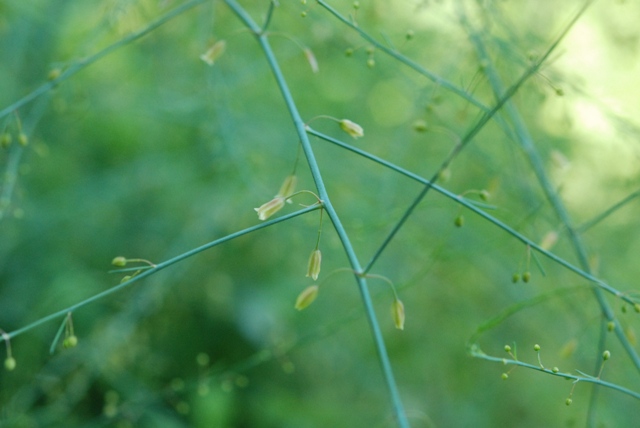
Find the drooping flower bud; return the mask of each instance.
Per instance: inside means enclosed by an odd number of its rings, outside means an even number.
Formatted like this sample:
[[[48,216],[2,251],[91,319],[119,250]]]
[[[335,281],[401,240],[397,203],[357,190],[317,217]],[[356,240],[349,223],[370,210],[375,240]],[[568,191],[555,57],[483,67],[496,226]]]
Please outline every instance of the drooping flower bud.
[[[554,246],[558,239],[558,233],[554,231],[549,231],[543,238],[540,244],[539,244],[541,248],[548,251],[549,250]]]
[[[320,272],[322,255],[320,250],[316,248],[311,254],[309,259],[307,272],[306,277],[311,277],[315,281],[318,277]]]
[[[305,48],[304,50],[304,54],[309,64],[313,73],[318,73],[319,70],[318,63],[313,53],[310,48]]]
[[[310,305],[317,298],[318,292],[319,287],[316,285],[312,285],[303,290],[298,296],[296,301],[295,308],[300,311],[304,309]]]
[[[392,306],[392,310],[394,321],[395,327],[400,330],[404,330],[405,314],[404,306],[401,300],[395,299]]]
[[[283,208],[285,201],[284,197],[277,197],[262,205],[258,208],[254,208],[258,215],[259,219],[264,221]]]
[[[112,265],[119,267],[123,267],[126,266],[127,262],[126,258],[122,256],[116,256],[112,261]]]
[[[215,61],[223,54],[226,48],[226,41],[222,40],[219,40],[210,47],[205,53],[200,56],[200,59],[206,63],[211,66],[214,65]]]
[[[63,347],[69,349],[67,348],[72,348],[76,346],[77,346],[78,341],[77,336],[73,335],[71,335],[64,339],[63,343]]]
[[[11,357],[7,357],[4,362],[5,368],[8,371],[12,371],[14,370],[16,366],[16,362],[15,358]]]
[[[342,130],[351,136],[351,137],[356,138],[363,137],[364,133],[363,132],[363,128],[359,125],[347,119],[342,119],[339,123]]]
[[[297,182],[297,178],[295,175],[291,175],[286,178],[281,186],[279,191],[277,195],[275,196],[276,198],[280,197],[285,199],[292,195],[295,191],[295,189]]]

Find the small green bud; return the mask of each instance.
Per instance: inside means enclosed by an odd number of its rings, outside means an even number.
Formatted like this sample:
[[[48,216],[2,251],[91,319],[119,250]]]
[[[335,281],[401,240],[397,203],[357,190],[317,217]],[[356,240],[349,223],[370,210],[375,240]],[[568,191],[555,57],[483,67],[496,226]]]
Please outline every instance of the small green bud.
[[[508,375],[507,373],[502,373],[501,377],[503,381],[504,380],[507,380],[509,376]]]
[[[317,285],[313,285],[308,287],[301,292],[297,298],[295,305],[295,309],[300,311],[304,309],[310,305],[317,298],[318,292],[319,287]]]
[[[438,177],[439,180],[443,182],[447,182],[451,177],[452,173],[450,168],[446,167],[448,168],[446,168],[439,172]]]
[[[57,68],[55,68],[50,70],[47,76],[47,79],[51,81],[56,79],[60,76],[61,72],[61,69]]]
[[[125,276],[121,279],[120,283],[124,283],[130,280],[132,277],[131,275],[127,275]]]
[[[608,361],[606,360],[610,359],[611,355],[609,350],[605,350],[603,353],[603,361]]]
[[[400,330],[404,330],[405,316],[405,311],[404,306],[402,301],[396,298],[392,306],[392,311],[395,327]]]
[[[204,54],[200,55],[200,59],[210,66],[214,65],[215,61],[217,61],[222,55],[226,49],[226,40],[219,40],[212,45]]]
[[[262,205],[258,208],[253,208],[258,214],[259,219],[263,221],[267,219],[280,210],[284,207],[285,202],[285,198],[281,197],[277,197]]]
[[[409,29],[405,35],[406,40],[408,41],[413,39],[414,37],[414,31]]]
[[[609,321],[607,324],[607,328],[608,332],[610,332],[614,331],[615,327],[615,322],[613,321]]]
[[[340,128],[345,132],[355,139],[364,136],[363,129],[361,126],[347,119],[343,119],[339,121]]]
[[[428,129],[428,125],[426,121],[419,119],[420,120],[416,120],[413,124],[413,129],[417,132],[422,133],[427,131]]]
[[[72,335],[64,339],[63,343],[63,347],[69,349],[67,348],[72,348],[76,346],[77,346],[78,340],[76,336],[74,335]]]
[[[28,145],[29,140],[26,134],[21,132],[18,136],[18,141],[23,147]]]
[[[304,12],[301,12],[301,17],[304,18],[307,16],[307,12],[306,11],[302,11]]]
[[[373,68],[375,65],[375,60],[373,58],[369,58],[366,63],[369,68]]]
[[[117,267],[122,267],[126,266],[127,262],[127,260],[125,257],[121,256],[116,256],[112,261],[112,265],[116,266]]]
[[[624,313],[628,312],[627,311],[627,309],[626,305],[623,304],[621,308],[621,312]]]
[[[311,254],[308,263],[308,267],[306,277],[311,277],[315,281],[318,277],[320,272],[322,256],[320,250],[316,248]]]
[[[7,357],[4,362],[5,368],[8,371],[13,371],[16,367],[16,362],[15,358],[11,357]]]
[[[572,400],[571,398],[567,398],[565,401],[566,406],[570,406],[572,404]]]
[[[559,372],[559,368],[557,367],[553,367],[552,370],[553,373],[557,373]]]
[[[353,55],[354,51],[354,49],[352,48],[347,48],[345,51],[345,56],[350,57]]]
[[[508,353],[510,353],[512,349],[509,345],[505,345],[504,347],[504,351]]]
[[[534,346],[534,351],[539,352],[541,348],[540,345],[536,344]]]
[[[513,283],[517,283],[520,279],[520,274],[516,273],[514,273],[512,277],[512,281]]]
[[[359,1],[354,1],[353,6],[354,9],[357,10],[360,8],[360,4]]]
[[[460,228],[461,227],[464,225],[464,218],[462,214],[461,214],[457,216],[454,221],[455,226]]]
[[[4,148],[6,148],[10,146],[12,141],[12,137],[10,133],[8,132],[4,132],[0,138],[0,145]]]
[[[640,303],[635,303],[634,306],[634,310],[636,313],[640,313]]]
[[[486,189],[485,191],[484,189],[480,191],[479,196],[481,200],[486,201],[490,198],[490,194]]]
[[[522,274],[522,278],[523,282],[528,283],[530,281],[531,277],[531,273],[528,271],[527,271]]]

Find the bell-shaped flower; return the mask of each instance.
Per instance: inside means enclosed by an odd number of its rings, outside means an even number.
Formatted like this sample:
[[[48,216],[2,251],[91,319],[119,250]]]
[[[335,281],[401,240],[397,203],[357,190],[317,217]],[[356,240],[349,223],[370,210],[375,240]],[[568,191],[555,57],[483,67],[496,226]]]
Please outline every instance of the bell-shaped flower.
[[[277,197],[255,209],[258,214],[259,220],[266,220],[281,209],[282,209],[285,203],[285,199],[282,197]]]
[[[395,299],[392,307],[392,311],[395,327],[400,330],[404,330],[405,314],[404,306],[401,300]]]
[[[311,254],[309,259],[307,272],[306,277],[311,277],[315,281],[318,277],[320,272],[322,255],[320,250],[316,248]]]
[[[343,119],[339,121],[340,128],[352,137],[355,138],[363,137],[364,134],[363,129],[361,126],[347,119]]]
[[[226,42],[223,40],[219,40],[210,47],[205,53],[200,56],[200,59],[209,65],[212,66],[218,58],[220,58],[224,52],[226,48]]]
[[[310,305],[317,298],[318,292],[319,287],[316,285],[312,285],[303,290],[298,296],[296,301],[295,308],[300,311],[304,309]]]

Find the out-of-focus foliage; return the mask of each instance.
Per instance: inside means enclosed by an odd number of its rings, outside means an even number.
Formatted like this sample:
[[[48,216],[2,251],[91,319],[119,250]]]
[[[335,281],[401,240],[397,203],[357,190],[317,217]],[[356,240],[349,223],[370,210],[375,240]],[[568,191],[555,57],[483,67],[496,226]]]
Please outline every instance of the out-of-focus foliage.
[[[299,142],[277,85],[254,38],[222,1],[209,1],[188,10],[138,40],[116,50],[0,121],[0,130],[12,135],[11,145],[0,149],[2,216],[0,224],[0,329],[10,332],[118,284],[124,274],[109,274],[113,257],[143,258],[156,263],[259,222],[254,209],[271,198],[294,166]],[[0,372],[0,426],[257,427],[395,426],[391,408],[356,285],[348,265],[343,248],[326,217],[320,243],[322,262],[318,299],[301,313],[293,308],[297,295],[314,281],[305,277],[309,255],[316,245],[318,210],[205,251],[73,313],[77,347],[48,352],[62,318],[42,325],[10,340],[16,370]],[[532,345],[540,344],[543,364],[573,373],[599,374],[603,318],[589,282],[543,257],[528,260],[526,246],[488,222],[435,193],[428,194],[370,272],[393,280],[407,313],[404,331],[396,330],[390,310],[394,299],[386,281],[370,279],[374,301],[409,422],[415,427],[584,426],[594,386],[577,383],[569,408],[564,404],[574,385],[561,379],[518,367],[503,381],[504,366],[469,357],[465,344],[480,325],[513,305],[559,289],[563,291],[517,312],[480,337],[479,344],[487,354],[504,356],[503,345],[516,343],[520,360],[538,364]],[[576,227],[639,189],[640,166],[637,1],[594,2],[543,66],[512,98]],[[354,141],[332,120],[314,119],[312,126],[428,178],[481,115],[480,109],[371,46],[317,3],[281,0],[270,22],[270,40],[304,120],[323,115],[350,119],[364,128],[364,137]],[[582,5],[582,1],[362,1],[357,11],[348,0],[329,3],[372,36],[492,107],[496,103],[491,86],[459,17],[464,12],[484,42],[505,86],[510,86],[555,39]],[[0,1],[0,108],[5,108],[46,81],[52,70],[61,71],[143,27],[179,4],[170,0],[10,1]],[[520,145],[492,120],[453,162],[445,188],[482,203],[475,190],[487,189],[492,214],[538,243],[554,230],[560,236],[552,251],[576,266],[580,264],[564,227],[544,194]],[[313,137],[312,142],[328,191],[363,265],[367,262],[420,190],[420,184]],[[581,234],[595,275],[632,296],[640,273],[638,201],[633,200]],[[640,402],[626,395],[600,387],[594,419],[603,426],[633,426],[640,416]],[[605,348],[612,351],[601,378],[637,391],[638,374],[613,333],[607,333]],[[606,298],[636,351],[639,315],[608,294]],[[269,1],[241,2],[258,23],[263,23]],[[303,158],[297,168],[298,189],[316,190]],[[219,39],[227,45],[211,67],[199,58]],[[283,213],[314,202],[313,196],[301,195]],[[303,48],[311,49],[320,69],[313,74]],[[512,283],[512,275],[530,270],[531,281]],[[26,148],[18,144],[20,128],[30,138]],[[465,219],[462,228],[453,223],[460,214]]]

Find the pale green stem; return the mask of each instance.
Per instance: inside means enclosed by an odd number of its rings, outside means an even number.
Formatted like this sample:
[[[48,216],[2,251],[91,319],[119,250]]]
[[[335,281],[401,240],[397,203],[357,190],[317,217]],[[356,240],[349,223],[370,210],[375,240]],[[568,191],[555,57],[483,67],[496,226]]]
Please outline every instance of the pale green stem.
[[[437,192],[451,199],[492,223],[526,245],[528,245],[551,260],[593,283],[598,287],[610,293],[616,297],[634,306],[637,302],[623,293],[609,285],[607,283],[582,269],[573,265],[567,261],[541,247],[535,242],[501,221],[497,219],[463,198],[420,176],[394,164],[334,138],[318,132],[309,128],[309,133],[385,166],[433,189]]]
[[[39,319],[23,327],[3,335],[3,339],[9,339],[26,332],[45,323],[58,318],[89,304],[119,291],[131,285],[135,282],[152,275],[163,269],[206,250],[236,238],[290,219],[306,213],[320,208],[320,205],[314,205],[290,214],[268,221],[259,224],[231,234],[203,245],[179,255],[164,262],[158,264],[153,268],[148,269],[138,275],[133,277],[129,280],[66,308]]]
[[[159,18],[144,28],[127,36],[98,52],[75,63],[61,73],[58,77],[43,84],[19,100],[0,111],[0,118],[2,118],[44,94],[83,69],[115,51],[121,47],[126,45],[138,39],[151,32],[165,23],[189,9],[208,0],[191,0],[177,7]]]
[[[375,344],[385,380],[390,394],[397,423],[401,428],[409,426],[394,376],[384,341],[374,310],[366,279],[361,276],[362,269],[346,232],[330,200],[306,132],[306,126],[299,113],[290,91],[271,48],[268,39],[242,7],[234,0],[224,0],[228,5],[255,35],[267,59],[293,121],[320,197],[331,221],[341,241],[349,262],[355,273],[355,279],[358,285]]]

